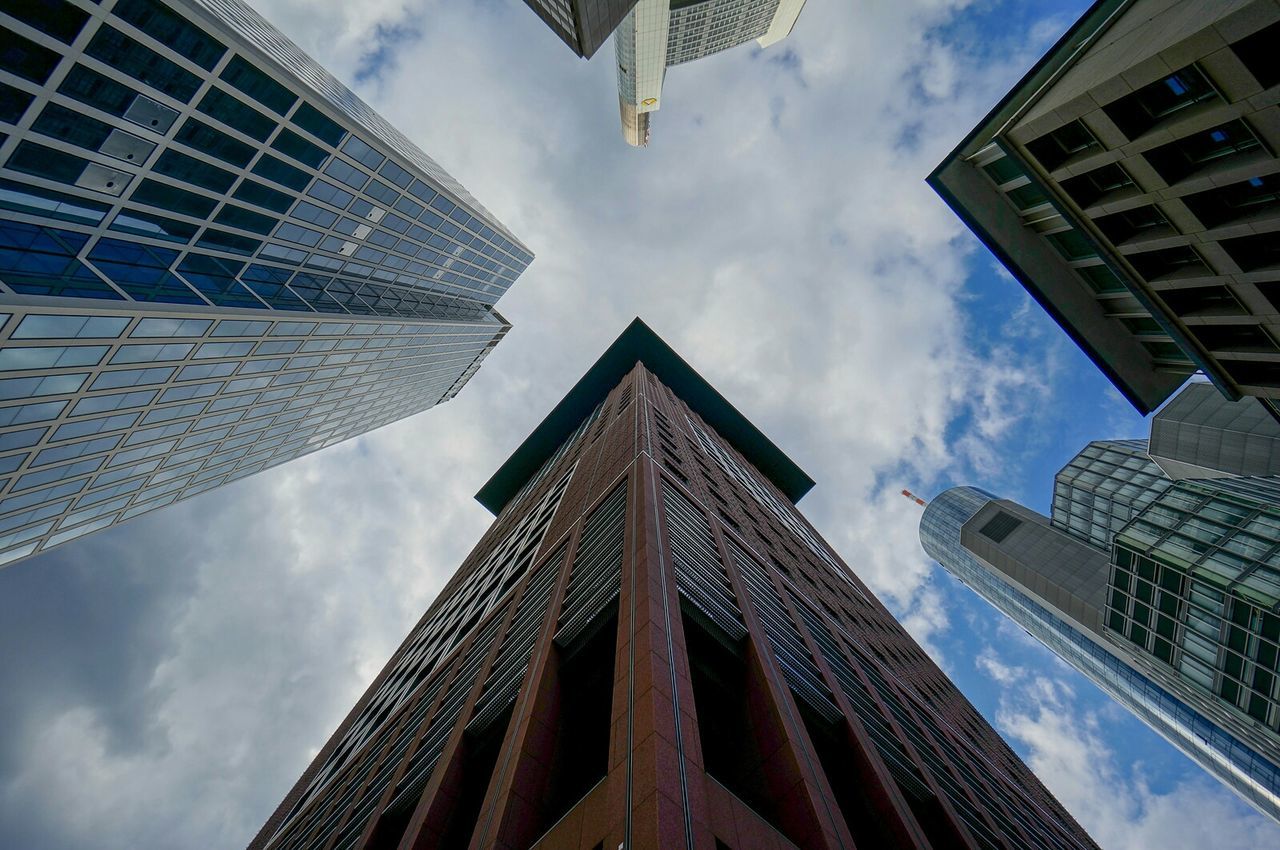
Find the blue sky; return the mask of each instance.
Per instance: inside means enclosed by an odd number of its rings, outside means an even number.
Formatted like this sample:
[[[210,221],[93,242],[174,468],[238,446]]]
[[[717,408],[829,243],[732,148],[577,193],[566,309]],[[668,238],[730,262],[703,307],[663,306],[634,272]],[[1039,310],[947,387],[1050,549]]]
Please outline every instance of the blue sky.
[[[929,496],[955,483],[975,483],[1046,512],[1053,473],[1089,439],[1144,436],[1145,424],[923,184],[927,174],[1088,4],[1042,0],[810,0],[791,38],[766,53],[749,46],[670,71],[648,150],[628,149],[618,134],[611,45],[582,63],[519,1],[265,0],[254,5],[450,171],[538,256],[498,307],[516,326],[457,399],[423,414],[0,571],[0,846],[29,848],[200,848],[244,846],[489,523],[471,496],[630,319],[639,314],[818,481],[800,507],[1104,847],[1280,847],[1280,828],[1254,813],[927,560],[917,542],[918,509],[897,494],[905,486]]]

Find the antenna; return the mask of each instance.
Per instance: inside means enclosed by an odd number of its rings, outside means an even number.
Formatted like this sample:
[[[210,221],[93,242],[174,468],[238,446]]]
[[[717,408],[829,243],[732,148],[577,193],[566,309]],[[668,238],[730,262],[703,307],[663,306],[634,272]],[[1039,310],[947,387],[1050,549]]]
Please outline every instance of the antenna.
[[[907,489],[903,489],[901,492],[903,496],[911,500],[920,506],[923,507],[927,506],[927,502],[917,496]]]

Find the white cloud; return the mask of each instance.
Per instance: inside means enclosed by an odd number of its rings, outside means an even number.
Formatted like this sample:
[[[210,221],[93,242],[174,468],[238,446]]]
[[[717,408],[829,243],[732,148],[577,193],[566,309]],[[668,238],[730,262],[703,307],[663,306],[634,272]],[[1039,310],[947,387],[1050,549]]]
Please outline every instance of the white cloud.
[[[1143,763],[1122,764],[1116,753],[1105,744],[1101,727],[1107,720],[1083,708],[1083,703],[1064,683],[1038,676],[1004,701],[998,715],[998,728],[1028,749],[1027,763],[1102,847],[1160,848],[1164,850],[1199,850],[1210,847],[1220,850],[1249,850],[1276,845],[1280,832],[1276,825],[1204,775],[1189,779],[1161,794],[1153,791],[1146,780]]]

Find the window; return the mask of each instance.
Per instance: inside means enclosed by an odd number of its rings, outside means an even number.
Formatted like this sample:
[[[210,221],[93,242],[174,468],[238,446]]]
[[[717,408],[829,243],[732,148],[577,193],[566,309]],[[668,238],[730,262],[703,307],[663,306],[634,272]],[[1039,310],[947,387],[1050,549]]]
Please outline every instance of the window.
[[[1261,144],[1249,126],[1243,120],[1235,120],[1190,135],[1144,153],[1147,161],[1165,181],[1172,185],[1210,166],[1224,165],[1236,162],[1250,154],[1262,151]]]
[[[68,402],[62,401],[57,401],[14,406],[0,409],[0,427],[25,424],[54,419],[59,415]]]
[[[155,172],[213,191],[221,193],[226,192],[236,180],[235,175],[223,169],[171,149],[164,152],[157,160],[153,168]]]
[[[1026,148],[1041,164],[1048,171],[1054,171],[1072,159],[1102,150],[1101,146],[1090,130],[1080,121],[1075,120],[1058,129],[1027,143]]]
[[[193,346],[189,343],[174,343],[172,344],[147,344],[125,345],[119,348],[110,360],[110,364],[125,364],[184,359],[190,352]]]
[[[150,404],[156,395],[156,390],[131,392],[97,396],[81,399],[70,412],[72,416],[86,415],[136,407]]]
[[[1273,174],[1254,178],[1190,195],[1183,199],[1194,215],[1208,228],[1218,227],[1240,221],[1273,216],[1280,214],[1280,175]]]
[[[300,200],[292,212],[290,216],[326,229],[332,226],[338,218],[337,214]],[[318,182],[317,185],[325,185]]]
[[[238,167],[244,167],[249,163],[255,152],[254,148],[193,117],[187,119],[179,129],[175,137],[176,141]]]
[[[11,335],[11,339],[86,339],[110,339],[118,337],[129,322],[128,317],[106,317],[30,314],[25,316]]]
[[[999,186],[1017,179],[1026,177],[1021,167],[1012,157],[1002,156],[987,165],[982,166],[983,169],[996,185]]]
[[[200,79],[193,74],[109,25],[104,23],[84,50],[87,54],[115,68],[149,86],[184,103],[188,103],[200,86]]]
[[[133,201],[195,218],[206,219],[212,214],[217,202],[213,199],[150,179],[143,179],[130,196]]]
[[[234,320],[223,320],[218,326],[213,334],[214,337],[252,336],[257,337],[265,334],[271,322],[264,321]]]
[[[234,87],[278,114],[284,115],[297,99],[293,93],[239,56],[233,56],[220,76],[224,80]]]
[[[276,223],[277,219],[248,209],[229,204],[225,204],[215,217],[214,221],[228,226],[250,231],[264,235],[269,234]]]
[[[87,160],[29,141],[22,141],[6,163],[8,168],[68,185],[74,185],[79,179],[87,164]]]
[[[216,250],[221,250],[246,256],[252,256],[263,243],[257,240],[237,234],[209,228],[205,232],[197,242],[198,246]]]
[[[265,141],[276,126],[276,122],[217,87],[212,87],[198,103],[197,110],[259,141]]]
[[[186,244],[194,236],[199,228],[195,225],[139,211],[125,209],[118,214],[109,226],[113,230]]]
[[[1106,113],[1129,139],[1135,139],[1152,129],[1159,123],[1182,110],[1200,103],[1221,98],[1198,67],[1192,64],[1162,79],[1141,88],[1103,107]]]
[[[408,188],[413,181],[412,175],[407,171],[391,160],[387,160],[384,164],[379,173],[398,186],[402,188]]]
[[[1273,232],[1223,240],[1219,243],[1240,267],[1242,271],[1247,272],[1280,268],[1280,241]]]
[[[25,347],[0,349],[0,371],[14,371],[98,365],[107,350],[107,346],[53,346],[49,347]]]
[[[287,129],[282,129],[276,139],[272,142],[271,147],[304,164],[314,168],[319,168],[329,156],[322,149]]]
[[[979,533],[996,543],[1001,543],[1021,524],[1021,520],[1003,511],[998,511],[979,531]]]
[[[8,2],[3,5],[4,12],[63,43],[70,45],[81,30],[88,19],[88,14],[65,0],[43,0],[43,2]]]
[[[303,190],[312,179],[309,174],[264,152],[252,169],[253,173],[280,184],[296,190]]]
[[[104,372],[100,374],[89,388],[91,390],[98,390],[137,386],[142,386],[165,383],[174,372],[173,366],[143,369],[130,369]]]
[[[1148,280],[1172,279],[1212,275],[1212,272],[1194,249],[1188,246],[1180,246],[1161,250],[1132,254],[1128,258],[1138,273]]]
[[[23,37],[6,28],[0,28],[0,68],[37,84],[44,84],[60,60],[57,53]]]
[[[1161,238],[1178,232],[1169,222],[1159,208],[1154,205],[1148,205],[1100,217],[1094,220],[1096,225],[1113,244],[1121,245],[1137,239]]]
[[[338,123],[330,119],[308,103],[303,102],[296,111],[291,119],[294,124],[306,130],[336,148],[347,133]]]
[[[1280,348],[1260,325],[1193,325],[1189,327],[1194,336],[1208,349],[1225,351],[1271,353],[1280,352]]]
[[[1264,88],[1270,88],[1280,83],[1280,57],[1277,53],[1276,46],[1280,41],[1280,23],[1274,23],[1230,45],[1232,49],[1240,60]]]
[[[318,244],[322,236],[320,232],[301,227],[289,222],[282,222],[275,234],[276,238],[305,245],[314,246]]]
[[[336,179],[340,182],[356,190],[360,190],[369,180],[368,175],[338,158],[334,158],[324,170],[326,174]]]
[[[208,71],[212,70],[226,50],[224,46],[168,7],[154,0],[120,0],[112,10],[114,14],[179,54]]]
[[[1101,294],[1112,293],[1122,293],[1128,290],[1115,272],[1105,265],[1089,265],[1075,268],[1077,272],[1088,283],[1095,293]]]
[[[1127,190],[1138,191],[1138,187],[1126,171],[1119,165],[1109,164],[1061,182],[1061,187],[1076,204],[1083,208],[1087,208],[1117,193]]]
[[[1186,288],[1163,290],[1158,293],[1160,297],[1176,315],[1184,317],[1193,316],[1218,316],[1247,315],[1247,311],[1225,286],[1198,286]]]
[[[292,202],[292,198],[286,194],[246,178],[234,192],[233,197],[278,213],[285,213]]]
[[[1046,238],[1067,261],[1074,261],[1096,257],[1097,253],[1091,242],[1079,231],[1072,229],[1054,233],[1046,234]]]

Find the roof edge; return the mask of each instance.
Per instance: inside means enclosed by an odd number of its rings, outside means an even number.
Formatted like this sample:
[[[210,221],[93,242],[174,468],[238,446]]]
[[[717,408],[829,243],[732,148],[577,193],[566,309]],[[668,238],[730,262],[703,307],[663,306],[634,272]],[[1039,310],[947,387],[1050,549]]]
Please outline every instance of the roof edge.
[[[649,369],[793,502],[798,502],[814,485],[814,481],[728,401],[638,317],[633,320],[476,494],[476,499],[496,516],[612,389],[639,362]]]

